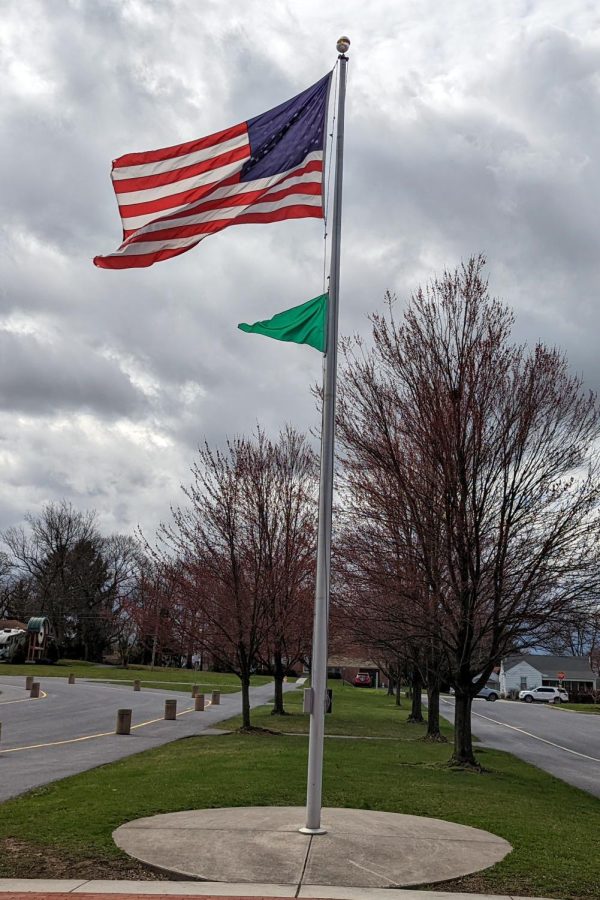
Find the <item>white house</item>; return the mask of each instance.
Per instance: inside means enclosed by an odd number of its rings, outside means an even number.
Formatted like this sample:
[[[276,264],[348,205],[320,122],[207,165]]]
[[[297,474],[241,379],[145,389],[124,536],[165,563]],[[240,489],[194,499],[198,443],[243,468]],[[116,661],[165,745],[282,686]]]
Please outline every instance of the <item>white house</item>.
[[[591,669],[589,659],[585,657],[570,657],[528,654],[519,654],[502,659],[500,670],[500,693],[504,695],[541,686],[554,686],[563,685],[567,691],[574,694],[587,692],[596,689],[598,680]]]

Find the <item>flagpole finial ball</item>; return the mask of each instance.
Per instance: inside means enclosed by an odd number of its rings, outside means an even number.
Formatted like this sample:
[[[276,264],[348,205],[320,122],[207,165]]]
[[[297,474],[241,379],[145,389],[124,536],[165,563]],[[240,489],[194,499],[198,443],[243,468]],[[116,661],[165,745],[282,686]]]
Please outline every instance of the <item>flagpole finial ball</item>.
[[[338,39],[336,46],[337,51],[341,54],[345,54],[348,50],[351,43],[349,37],[343,36]]]

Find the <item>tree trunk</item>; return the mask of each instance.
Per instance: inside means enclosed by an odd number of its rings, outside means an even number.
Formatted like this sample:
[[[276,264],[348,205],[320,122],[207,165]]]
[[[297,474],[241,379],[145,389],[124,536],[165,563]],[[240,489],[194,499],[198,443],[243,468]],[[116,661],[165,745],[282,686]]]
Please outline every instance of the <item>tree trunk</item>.
[[[391,679],[393,678],[388,678],[387,695],[390,696],[394,696],[395,692],[395,682]]]
[[[274,703],[271,715],[285,715],[287,714],[284,708],[283,701],[283,677],[276,675],[274,677]]]
[[[274,652],[274,702],[272,715],[287,715],[283,701],[283,682],[285,671],[280,652]]]
[[[424,740],[431,742],[446,742],[446,738],[440,733],[440,715],[439,711],[440,697],[439,684],[437,679],[433,679],[431,684],[427,685],[427,694],[428,698],[427,703],[428,707],[427,718],[427,732]]]
[[[415,667],[412,674],[412,696],[411,713],[407,720],[408,723],[414,724],[423,723],[424,719],[422,713],[422,699],[421,695],[422,687],[422,682],[421,675],[418,669]]]
[[[241,682],[242,702],[242,727],[245,729],[251,727],[250,714],[250,701],[249,696],[250,678],[249,674],[240,675]]]
[[[395,705],[400,708],[401,705],[401,681],[399,677],[395,684]]]
[[[472,744],[471,717],[472,696],[467,692],[460,691],[457,687],[455,698],[455,714],[454,751],[450,762],[455,765],[472,768],[480,768],[474,756]]]

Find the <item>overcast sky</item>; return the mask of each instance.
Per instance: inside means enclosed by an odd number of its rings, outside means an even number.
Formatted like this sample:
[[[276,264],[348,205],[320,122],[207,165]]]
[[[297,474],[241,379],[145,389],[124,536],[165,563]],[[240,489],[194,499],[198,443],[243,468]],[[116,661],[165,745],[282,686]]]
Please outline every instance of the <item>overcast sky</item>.
[[[480,250],[487,255],[491,290],[515,307],[518,338],[560,345],[592,388],[600,387],[599,331],[600,325],[600,8],[596,0],[369,0],[301,0],[0,0],[0,230],[0,528],[19,523],[25,514],[63,497],[81,509],[96,508],[104,531],[152,530],[179,501],[198,443],[250,432],[258,421],[273,434],[287,421],[302,429],[318,424],[309,386],[320,378],[320,355],[308,349],[238,332],[237,322],[260,320],[321,293],[323,286],[323,222],[314,220],[234,227],[208,239],[187,254],[143,270],[109,271],[94,268],[91,257],[116,249],[122,232],[109,176],[112,159],[126,152],[148,150],[200,137],[264,112],[318,80],[336,62],[335,41],[342,32],[351,38],[347,115],[340,329],[368,334],[367,314],[380,306],[386,288],[405,298],[419,284]]]

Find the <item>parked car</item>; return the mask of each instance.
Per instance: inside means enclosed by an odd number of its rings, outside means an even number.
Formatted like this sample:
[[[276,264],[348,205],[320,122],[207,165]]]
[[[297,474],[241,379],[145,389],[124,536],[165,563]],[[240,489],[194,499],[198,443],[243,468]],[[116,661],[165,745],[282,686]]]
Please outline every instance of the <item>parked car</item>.
[[[538,702],[543,702],[559,704],[562,702],[568,702],[569,698],[567,691],[562,688],[544,686],[540,686],[533,689],[527,690],[523,690],[519,692],[519,700],[529,703]]]
[[[488,687],[483,687],[478,693],[475,697],[475,699],[480,698],[493,702],[499,699],[499,692],[497,689]],[[450,686],[449,691],[450,695],[454,695],[455,691],[454,687]]]
[[[494,702],[499,699],[499,694],[497,690],[493,688],[487,687],[483,687],[476,696],[476,698],[482,698],[488,701]]]
[[[354,686],[361,687],[371,687],[371,676],[367,673],[359,672],[355,677],[353,681]]]

